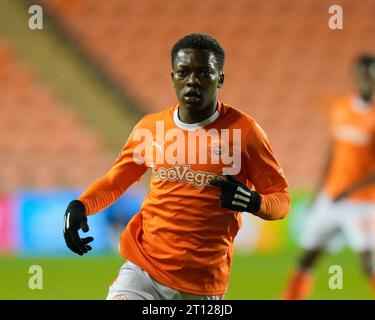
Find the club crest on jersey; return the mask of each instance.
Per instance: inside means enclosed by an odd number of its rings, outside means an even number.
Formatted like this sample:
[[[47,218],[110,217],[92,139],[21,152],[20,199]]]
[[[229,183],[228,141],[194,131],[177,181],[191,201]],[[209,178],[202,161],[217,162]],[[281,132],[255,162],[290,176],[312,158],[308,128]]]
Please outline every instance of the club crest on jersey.
[[[212,141],[211,143],[208,147],[208,155],[213,159],[217,161],[221,158],[222,155],[224,155],[228,156],[229,154],[229,147],[225,141],[219,140],[214,140],[216,141]]]

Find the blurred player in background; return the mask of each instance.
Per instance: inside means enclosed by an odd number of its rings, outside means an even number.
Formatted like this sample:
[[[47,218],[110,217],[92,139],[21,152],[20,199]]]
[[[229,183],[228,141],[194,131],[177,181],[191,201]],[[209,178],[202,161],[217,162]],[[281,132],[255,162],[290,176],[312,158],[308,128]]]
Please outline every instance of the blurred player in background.
[[[375,243],[375,103],[374,99],[375,83],[375,57],[371,55],[363,55],[357,59],[354,65],[354,75],[358,94],[337,99],[332,106],[330,117],[332,141],[326,166],[321,179],[323,186],[318,188],[317,196],[308,215],[305,220],[301,235],[301,246],[305,249],[284,295],[284,299],[302,299],[308,297],[312,284],[311,269],[323,252],[328,251],[334,252],[339,250],[345,237],[352,249],[359,254],[363,268],[374,289],[375,285],[373,254]]]
[[[108,173],[90,185],[80,197],[70,203],[65,213],[64,236],[68,247],[80,256],[92,249],[88,244],[93,237],[81,239],[77,230],[88,231],[87,216],[100,211],[113,203],[151,167],[150,193],[146,197],[139,213],[134,216],[125,229],[120,241],[120,253],[127,261],[122,267],[117,278],[110,288],[107,299],[222,299],[227,289],[233,254],[233,241],[241,224],[241,211],[248,212],[267,220],[281,219],[286,216],[290,208],[289,194],[286,190],[288,185],[278,162],[272,152],[265,133],[252,118],[236,109],[217,100],[218,92],[224,81],[224,51],[218,42],[210,36],[199,34],[191,34],[178,41],[172,49],[172,80],[179,103],[158,113],[145,116],[136,126],[115,163]],[[241,129],[240,167],[235,176],[223,174],[224,162],[195,163],[191,161],[154,163],[150,162],[137,163],[135,155],[140,144],[137,137],[141,131],[151,132],[154,140],[158,124],[163,124],[165,132],[177,131],[182,133],[183,139],[180,146],[185,152],[184,141],[187,146],[187,156],[205,153],[207,158],[234,151],[234,135],[227,146],[211,143],[204,149],[188,144],[188,133],[196,131]],[[152,141],[156,151],[167,158],[167,150],[175,141]]]

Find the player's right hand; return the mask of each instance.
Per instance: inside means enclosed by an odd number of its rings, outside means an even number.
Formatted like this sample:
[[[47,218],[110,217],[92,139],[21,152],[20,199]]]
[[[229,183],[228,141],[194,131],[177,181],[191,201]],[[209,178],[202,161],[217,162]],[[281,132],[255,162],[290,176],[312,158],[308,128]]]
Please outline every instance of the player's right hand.
[[[89,228],[87,222],[87,217],[85,213],[85,209],[84,205],[81,201],[77,200],[72,200],[69,204],[66,210],[64,218],[64,227],[63,231],[66,244],[68,248],[79,255],[83,255],[92,249],[89,243],[95,239],[92,237],[80,238],[80,237],[78,232],[80,228],[84,232],[88,232]]]

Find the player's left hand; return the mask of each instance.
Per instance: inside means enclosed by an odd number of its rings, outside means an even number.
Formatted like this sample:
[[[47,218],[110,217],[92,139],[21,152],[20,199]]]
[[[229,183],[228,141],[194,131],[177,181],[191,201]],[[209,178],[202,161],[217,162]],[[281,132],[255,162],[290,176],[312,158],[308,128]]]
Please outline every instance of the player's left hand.
[[[88,232],[89,228],[87,222],[87,217],[85,213],[85,208],[82,202],[78,200],[72,200],[69,204],[66,210],[64,218],[64,237],[67,247],[71,250],[79,255],[83,255],[92,249],[89,243],[95,239],[92,237],[80,238],[80,237],[78,232],[80,228],[84,232]]]
[[[209,182],[210,185],[220,187],[221,189],[220,201],[219,203],[222,207],[235,211],[245,212],[243,211],[254,213],[259,211],[261,202],[261,197],[259,193],[255,191],[250,191],[246,185],[241,182],[237,180],[232,176],[226,175],[227,180],[214,179]]]

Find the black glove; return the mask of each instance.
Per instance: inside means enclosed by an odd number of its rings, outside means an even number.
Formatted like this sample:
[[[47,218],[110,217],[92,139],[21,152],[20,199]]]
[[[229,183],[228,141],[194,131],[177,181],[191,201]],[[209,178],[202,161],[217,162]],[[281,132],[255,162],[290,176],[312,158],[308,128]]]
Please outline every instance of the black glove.
[[[93,237],[81,238],[80,237],[78,232],[80,228],[84,232],[88,232],[89,228],[87,222],[87,217],[85,213],[85,209],[84,205],[81,201],[77,200],[72,200],[69,204],[66,210],[64,218],[64,237],[67,247],[71,250],[79,255],[83,255],[92,249],[88,244],[95,239]]]
[[[209,183],[210,185],[220,187],[221,191],[220,201],[219,204],[223,207],[235,211],[255,213],[255,212],[259,211],[261,203],[261,197],[259,193],[255,191],[250,191],[246,185],[237,180],[232,176],[226,175],[227,180],[212,179]]]

